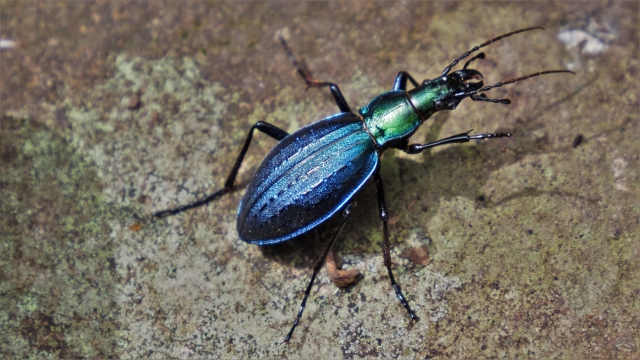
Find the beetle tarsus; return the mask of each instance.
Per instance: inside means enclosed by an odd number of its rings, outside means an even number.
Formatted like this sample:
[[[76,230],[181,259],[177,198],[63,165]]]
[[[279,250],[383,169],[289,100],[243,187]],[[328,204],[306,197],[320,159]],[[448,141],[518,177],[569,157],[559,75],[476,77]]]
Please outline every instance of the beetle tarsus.
[[[192,208],[196,207],[201,206],[213,200],[218,197],[227,193],[232,190],[229,188],[223,188],[209,195],[208,195],[201,199],[188,204],[182,205],[177,207],[159,211],[152,213],[152,217],[156,218],[162,216],[166,214],[171,214],[173,215]]]
[[[388,215],[387,213],[383,182],[380,175],[378,167],[373,175],[376,186],[380,217],[383,222],[383,254],[385,267],[387,268],[390,282],[398,298],[403,306],[408,312],[411,319],[418,320],[418,318],[410,307],[399,286],[396,282],[391,267],[390,247],[388,225]]]
[[[293,333],[298,325],[302,315],[313,284],[316,277],[338,236],[351,216],[351,203],[346,205],[343,211],[343,219],[341,223],[334,233],[327,246],[321,256],[318,258],[313,267],[313,273],[311,278],[305,291],[305,295],[304,296],[294,323],[284,340],[283,343],[288,343],[292,337]]]
[[[329,88],[334,99],[341,112],[352,112],[347,102],[336,83],[320,81],[312,77],[309,71],[304,69],[301,64],[296,58],[292,51],[287,44],[283,37],[279,37],[280,41],[296,69],[298,73],[304,80],[307,86],[305,91],[312,87],[329,87]]]

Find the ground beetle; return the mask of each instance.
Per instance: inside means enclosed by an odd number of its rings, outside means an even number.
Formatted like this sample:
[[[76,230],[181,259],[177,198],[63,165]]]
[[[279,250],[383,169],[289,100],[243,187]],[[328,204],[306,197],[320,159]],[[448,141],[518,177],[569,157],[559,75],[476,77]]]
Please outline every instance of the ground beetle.
[[[543,27],[531,27],[514,31],[494,38],[474,47],[460,56],[444,69],[441,76],[431,80],[424,80],[421,85],[407,72],[399,71],[392,90],[376,97],[354,114],[336,84],[313,79],[298,63],[284,40],[279,39],[308,87],[329,87],[340,113],[311,124],[291,134],[271,124],[260,121],[253,125],[248,134],[243,147],[222,189],[190,204],[153,213],[155,217],[168,213],[173,214],[204,204],[232,190],[237,173],[256,129],[279,141],[263,161],[250,182],[237,212],[237,230],[241,239],[252,244],[265,245],[283,242],[310,231],[342,209],[343,218],[324,251],[313,267],[313,272],[294,323],[284,341],[289,341],[301,317],[314,280],[338,235],[351,215],[351,202],[355,193],[373,176],[377,189],[377,198],[384,231],[383,243],[384,261],[392,287],[411,319],[418,320],[392,275],[387,212],[379,164],[380,153],[389,148],[399,149],[410,154],[417,154],[427,149],[447,144],[502,137],[512,137],[512,133],[497,133],[469,135],[470,131],[426,144],[409,144],[408,139],[424,121],[438,111],[455,109],[465,97],[472,100],[504,104],[510,104],[509,99],[491,99],[482,93],[498,87],[543,74],[573,72],[566,70],[548,70],[484,86],[482,73],[467,67],[473,60],[486,58],[482,51],[466,62],[461,70],[450,72],[453,67],[479,49],[508,36]],[[411,82],[415,88],[407,90],[407,81]]]

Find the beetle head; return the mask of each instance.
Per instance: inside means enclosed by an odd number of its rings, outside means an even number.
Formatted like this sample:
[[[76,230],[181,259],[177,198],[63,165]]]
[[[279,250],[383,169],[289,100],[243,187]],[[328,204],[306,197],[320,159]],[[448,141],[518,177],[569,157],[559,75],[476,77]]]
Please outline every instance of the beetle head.
[[[465,69],[455,71],[440,78],[442,83],[446,84],[449,91],[445,96],[435,102],[435,107],[437,111],[444,110],[451,110],[455,109],[462,99],[468,96],[469,93],[474,93],[484,86],[483,77],[479,71],[472,69]]]

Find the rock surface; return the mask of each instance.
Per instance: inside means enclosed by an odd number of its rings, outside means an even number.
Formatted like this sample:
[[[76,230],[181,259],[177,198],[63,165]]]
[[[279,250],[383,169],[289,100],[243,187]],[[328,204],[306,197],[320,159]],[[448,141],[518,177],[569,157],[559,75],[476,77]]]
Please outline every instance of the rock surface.
[[[436,358],[634,358],[640,356],[640,166],[638,2],[433,3],[267,2],[2,2],[0,36],[15,45],[0,51],[0,241],[0,356],[8,358],[238,358],[257,357],[356,358],[369,357]],[[472,63],[491,83],[546,69],[572,69],[578,74],[543,76],[488,92],[491,98],[511,98],[511,106],[465,101],[455,111],[436,114],[412,139],[420,143],[473,129],[477,132],[517,130],[517,140],[502,139],[441,148],[413,157],[389,149],[381,160],[390,215],[395,275],[421,321],[412,324],[390,288],[381,255],[382,227],[376,212],[375,188],[369,183],[356,198],[355,214],[335,249],[345,269],[356,268],[365,277],[352,287],[339,289],[322,270],[292,343],[280,345],[293,320],[310,274],[309,268],[331,232],[333,222],[318,232],[278,246],[262,248],[239,241],[235,228],[235,211],[253,171],[275,140],[257,134],[239,174],[236,191],[207,206],[152,222],[149,213],[188,202],[222,186],[250,126],[261,119],[291,131],[338,111],[327,91],[305,88],[275,36],[280,33],[318,78],[337,82],[354,110],[391,86],[398,71],[407,70],[418,80],[435,77],[459,54],[493,36],[535,24],[547,29],[518,35],[486,47],[487,59]],[[427,267],[400,256],[404,251],[428,245]],[[572,140],[583,133],[584,141],[573,149]]]

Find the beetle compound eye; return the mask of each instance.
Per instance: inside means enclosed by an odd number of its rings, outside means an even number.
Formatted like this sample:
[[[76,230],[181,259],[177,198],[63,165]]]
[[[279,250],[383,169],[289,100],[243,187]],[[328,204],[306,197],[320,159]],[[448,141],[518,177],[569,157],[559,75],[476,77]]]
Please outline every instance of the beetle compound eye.
[[[442,100],[438,100],[435,102],[435,106],[436,110],[443,110],[445,106],[443,105],[445,105],[443,101]]]

